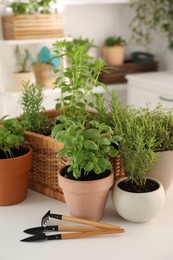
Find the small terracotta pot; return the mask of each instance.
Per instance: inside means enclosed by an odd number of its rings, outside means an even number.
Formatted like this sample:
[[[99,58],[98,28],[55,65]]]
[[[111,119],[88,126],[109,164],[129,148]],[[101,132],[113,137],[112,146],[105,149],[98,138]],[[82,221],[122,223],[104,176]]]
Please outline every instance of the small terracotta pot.
[[[102,179],[90,181],[83,181],[71,180],[62,176],[61,173],[64,169],[64,167],[58,175],[59,183],[60,186],[63,190],[65,199],[70,215],[80,218],[98,221],[103,217],[105,207],[110,189],[112,187],[113,183],[114,176],[112,172],[108,177]]]
[[[54,82],[55,82],[55,75],[53,67],[51,64],[43,63],[34,63],[33,65],[33,69],[36,80],[36,83],[41,84],[45,87],[52,87]]]
[[[124,61],[124,53],[125,47],[123,46],[103,46],[101,50],[101,54],[106,63],[107,64],[111,66],[122,65]]]
[[[13,158],[4,159],[0,159],[0,206],[5,206],[19,203],[25,199],[27,195],[28,185],[28,174],[31,169],[32,165],[32,151],[31,147],[25,145],[24,147],[28,148],[29,149],[27,153],[21,156]]]

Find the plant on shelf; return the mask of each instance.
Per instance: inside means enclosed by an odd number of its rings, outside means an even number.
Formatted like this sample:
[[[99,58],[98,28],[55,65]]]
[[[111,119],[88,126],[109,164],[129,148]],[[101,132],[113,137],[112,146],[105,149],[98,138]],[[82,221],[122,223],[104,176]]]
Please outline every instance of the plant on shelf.
[[[56,77],[56,75],[54,71],[57,67],[58,68],[59,63],[59,59],[46,47],[42,47],[38,54],[37,60],[34,60],[32,57],[32,65],[37,84],[42,84],[42,86],[47,87],[53,87]]]
[[[114,157],[118,155],[118,150],[114,148],[113,144],[117,145],[121,139],[119,136],[115,136],[111,128],[107,125],[103,123],[101,124],[95,120],[89,121],[90,128],[86,128],[86,118],[83,116],[83,122],[77,121],[63,115],[61,115],[57,118],[60,120],[60,124],[56,125],[52,131],[52,135],[56,141],[64,143],[64,147],[57,153],[57,156],[69,157],[70,161],[69,165],[61,170],[59,174],[59,183],[63,190],[66,202],[70,212],[72,215],[80,217],[98,220],[102,218],[105,205],[109,190],[113,184],[113,173],[111,173],[112,166],[110,162],[110,157]],[[100,191],[104,191],[105,195],[101,195]],[[97,199],[96,205],[91,203]],[[105,183],[107,187],[101,187]],[[70,202],[69,199],[69,191],[70,193]],[[85,204],[85,208],[81,206]],[[74,193],[79,193],[78,196]],[[104,196],[102,204],[101,201]],[[73,199],[73,193],[75,194]],[[96,190],[98,186],[98,191]]]
[[[21,116],[20,117],[21,122],[25,122],[26,130],[37,133],[44,134],[50,133],[51,129],[49,129],[50,125],[49,124],[48,115],[44,112],[46,111],[44,107],[43,106],[44,95],[42,86],[38,84],[34,84],[29,82],[23,82],[23,85],[21,97],[20,96],[19,102],[23,111]]]
[[[51,4],[52,0],[42,0],[40,1],[30,0],[26,2],[24,1],[16,1],[9,4],[8,6],[11,7],[12,10],[15,15],[22,14],[31,14],[38,13],[49,14],[50,12],[50,2]]]
[[[111,66],[114,66],[123,64],[124,60],[124,54],[126,42],[121,36],[115,37],[117,36],[111,36],[106,38],[103,45],[101,49],[101,55],[107,64]]]
[[[147,50],[149,48],[152,42],[153,38],[153,33],[156,32],[161,32],[167,39],[169,48],[172,49],[173,47],[173,38],[172,34],[173,26],[172,16],[173,10],[172,1],[170,0],[163,1],[161,0],[156,1],[154,0],[149,1],[141,0],[139,1],[131,0],[131,6],[134,11],[134,15],[130,25],[132,32],[132,40],[139,45],[140,45],[144,46]]]
[[[21,40],[51,38],[55,38],[64,37],[63,18],[63,14],[59,12],[54,0],[37,0],[19,1],[21,0],[13,1],[9,1],[7,0],[5,6],[5,7],[12,11],[6,15],[6,14],[2,16],[2,20],[3,38],[6,40]]]
[[[19,89],[20,91],[21,87],[22,81],[32,81],[33,74],[31,71],[31,67],[30,69],[31,64],[30,59],[30,53],[28,49],[21,50],[21,48],[17,45],[14,50],[14,54],[16,63],[16,72],[13,73],[16,87],[16,89]]]
[[[113,126],[114,131],[122,136],[122,140],[119,147],[119,154],[126,177],[125,179],[119,181],[114,187],[113,198],[115,208],[121,216],[131,221],[138,222],[145,222],[156,216],[163,205],[165,194],[162,184],[158,182],[158,178],[153,180],[148,176],[148,171],[154,168],[155,161],[157,162],[160,149],[158,150],[164,137],[172,139],[169,132],[171,128],[167,129],[164,125],[168,119],[162,110],[162,118],[156,115],[159,111],[157,107],[154,111],[150,111],[148,107],[144,108],[136,108],[132,106],[122,106],[118,100],[115,94],[112,95],[111,109],[111,113],[113,120],[114,128]],[[137,200],[138,201],[138,205],[135,204],[135,197],[138,198],[136,193],[144,194],[139,198],[145,199],[145,195],[149,200],[149,194],[152,196],[155,192],[159,194],[160,193],[161,198],[160,204],[158,203],[156,207],[156,211],[150,211],[149,203]],[[155,198],[154,201],[149,201],[153,206],[157,204]],[[129,202],[129,207],[125,204],[125,199]],[[144,206],[140,207],[141,213],[139,212],[139,204]],[[170,138],[164,136],[168,134]],[[131,201],[134,204],[130,204],[130,199]],[[123,200],[121,196],[125,196]],[[131,213],[135,211],[135,214]]]
[[[0,125],[0,205],[8,205],[15,204],[25,199],[27,194],[28,174],[31,169],[32,163],[32,150],[28,145],[24,145],[24,134],[25,126],[15,119],[6,119],[6,117],[2,117],[0,120],[1,127]]]
[[[98,78],[100,74],[100,72],[104,69],[105,65],[104,61],[100,59],[95,60],[93,57],[88,54],[88,46],[77,44],[72,43],[74,42],[61,41],[63,42],[58,42],[53,45],[53,50],[58,56],[61,62],[61,65],[59,69],[59,73],[54,86],[61,89],[61,96],[58,101],[56,105],[57,110],[64,114],[71,116],[74,118],[82,118],[86,114],[86,110],[90,107],[93,107],[94,105],[91,99],[89,101],[89,97],[91,97],[95,87],[103,84],[99,82]]]

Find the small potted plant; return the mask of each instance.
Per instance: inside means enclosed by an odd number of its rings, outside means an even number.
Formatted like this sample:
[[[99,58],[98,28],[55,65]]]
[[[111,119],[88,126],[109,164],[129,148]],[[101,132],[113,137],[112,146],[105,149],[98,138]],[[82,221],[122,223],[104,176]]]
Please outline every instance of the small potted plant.
[[[124,61],[125,44],[126,44],[125,40],[120,36],[116,37],[117,36],[111,36],[107,38],[106,38],[104,42],[104,44],[101,49],[101,55],[105,61],[107,65],[113,66],[122,65]]]
[[[18,120],[14,119],[6,119],[5,117],[0,120],[1,125],[0,128],[0,205],[2,206],[15,204],[20,202],[24,200],[27,196],[29,171],[31,170],[32,164],[32,150],[30,146],[24,144],[24,132],[25,128]]]
[[[57,118],[60,120],[60,124],[56,125],[52,131],[52,135],[56,141],[64,143],[64,147],[57,154],[57,156],[62,156],[70,158],[69,164],[58,173],[59,183],[63,190],[68,209],[71,215],[87,219],[98,220],[102,218],[105,206],[109,191],[113,184],[114,179],[113,172],[111,172],[112,166],[110,162],[110,157],[116,157],[119,151],[113,146],[118,144],[121,138],[119,136],[115,136],[111,128],[107,125],[103,123],[101,124],[94,120],[89,122],[91,128],[86,128],[86,121],[84,117],[82,123],[66,116],[61,115]]]
[[[22,1],[17,0],[10,3],[7,2],[6,7],[11,8],[12,14],[4,15],[2,16],[2,20],[3,36],[5,40],[37,39],[42,38],[55,38],[64,36],[63,21],[63,14],[57,13],[57,9],[51,8],[52,0],[45,0],[39,1],[41,0],[32,1],[34,0]],[[46,23],[46,29],[44,28]]]
[[[155,217],[163,206],[165,197],[165,192],[161,183],[155,179],[152,179],[147,176],[147,172],[150,170],[157,159],[158,155],[156,148],[160,141],[155,134],[150,131],[152,127],[146,123],[149,111],[142,108],[137,109],[132,106],[127,106],[123,107],[114,95],[112,105],[112,109],[111,113],[113,118],[114,126],[113,130],[123,136],[119,149],[119,154],[126,178],[118,181],[115,185],[113,191],[113,200],[115,208],[120,215],[129,221],[138,222],[145,222]],[[150,123],[154,126],[154,121]],[[155,133],[157,131],[156,127]]]
[[[55,58],[55,54],[51,53],[49,49],[47,47],[43,47],[38,54],[38,56],[37,60],[33,60],[32,63],[33,70],[37,84],[41,84],[44,87],[53,87],[57,76],[54,71],[54,70],[58,68],[59,62],[59,60],[56,56]]]
[[[33,78],[33,74],[31,71],[30,53],[28,49],[21,50],[19,46],[17,45],[14,50],[14,52],[16,63],[16,72],[13,73],[15,83],[16,87],[17,90],[21,90],[23,80],[24,81],[31,81],[32,83]]]

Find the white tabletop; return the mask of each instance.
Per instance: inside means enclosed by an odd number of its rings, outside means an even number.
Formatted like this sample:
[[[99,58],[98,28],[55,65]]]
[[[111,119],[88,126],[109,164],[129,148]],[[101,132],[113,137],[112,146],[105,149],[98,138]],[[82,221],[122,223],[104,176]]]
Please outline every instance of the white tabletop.
[[[167,192],[164,208],[156,218],[149,222],[144,224],[137,224],[128,222],[119,217],[114,210],[111,198],[110,196],[109,198],[102,222],[110,223],[123,226],[125,229],[125,233],[117,235],[110,235],[69,240],[60,240],[37,242],[28,243],[20,242],[20,240],[30,235],[25,234],[22,230],[32,227],[40,225],[40,221],[43,215],[50,209],[52,213],[56,213],[68,215],[68,210],[65,204],[49,197],[30,190],[25,201],[13,206],[0,207],[0,260],[72,260],[128,260],[173,260],[173,184]],[[67,224],[57,220],[51,220],[50,224]]]

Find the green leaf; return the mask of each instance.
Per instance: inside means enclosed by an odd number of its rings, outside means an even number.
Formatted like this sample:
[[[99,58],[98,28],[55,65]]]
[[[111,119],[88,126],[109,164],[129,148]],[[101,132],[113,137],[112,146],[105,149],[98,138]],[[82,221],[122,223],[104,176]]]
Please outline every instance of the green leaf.
[[[57,133],[63,129],[63,125],[61,124],[57,124],[59,125],[55,125],[51,133],[51,137],[52,135],[54,137]]]
[[[110,157],[116,157],[118,154],[118,149],[117,151],[114,147],[110,147],[109,154]]]
[[[87,139],[93,139],[98,138],[100,134],[99,134],[98,130],[94,129],[87,129],[84,133],[84,138]]]
[[[110,145],[111,144],[108,138],[104,137],[100,137],[102,138],[99,140],[99,145]]]
[[[92,141],[88,140],[84,140],[84,146],[86,149],[93,150],[98,150],[98,146],[96,145],[97,144]]]
[[[88,172],[92,171],[94,168],[94,164],[92,162],[88,162],[85,167],[84,170]]]

